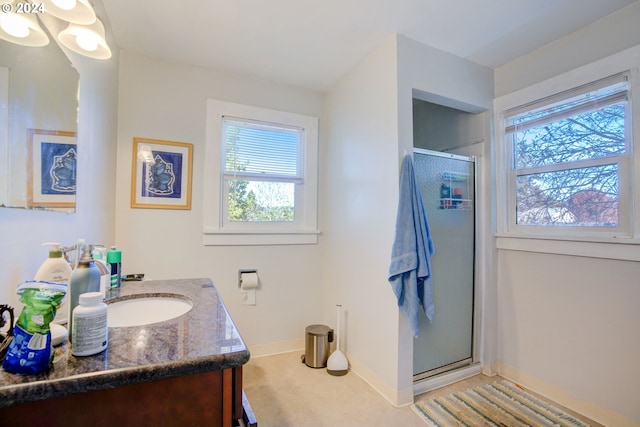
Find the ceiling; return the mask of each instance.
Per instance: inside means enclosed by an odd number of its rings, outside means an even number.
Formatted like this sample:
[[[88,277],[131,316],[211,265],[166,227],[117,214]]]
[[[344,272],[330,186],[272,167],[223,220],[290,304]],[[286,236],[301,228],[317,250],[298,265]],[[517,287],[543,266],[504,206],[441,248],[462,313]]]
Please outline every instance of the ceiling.
[[[362,59],[395,32],[444,51],[489,67],[495,68],[575,31],[637,1],[635,0],[176,0],[102,0],[120,49],[140,52],[158,59],[244,74],[321,91],[328,89]]]

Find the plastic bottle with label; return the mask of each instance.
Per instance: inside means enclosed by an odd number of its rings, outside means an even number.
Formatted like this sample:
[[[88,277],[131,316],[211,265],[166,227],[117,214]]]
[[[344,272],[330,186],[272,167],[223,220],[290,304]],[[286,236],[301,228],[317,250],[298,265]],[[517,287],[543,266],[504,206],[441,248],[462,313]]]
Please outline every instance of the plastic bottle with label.
[[[34,280],[60,283],[67,287],[72,273],[72,269],[70,265],[63,256],[62,252],[59,248],[60,243],[43,243],[43,245],[48,245],[52,246],[47,259],[41,265],[34,276]],[[65,296],[55,316],[54,323],[66,323],[68,319],[68,310],[66,304],[69,297]]]
[[[91,251],[93,259],[96,265],[101,271],[100,291],[104,297],[108,289],[110,289],[111,275],[111,271],[110,266],[107,262],[107,251],[104,247],[99,245],[95,245]]]
[[[121,278],[122,274],[121,270],[122,266],[121,264],[122,258],[122,252],[113,245],[107,253],[107,262],[110,266],[111,274],[111,288],[121,288]]]
[[[73,324],[71,333],[72,339],[72,347],[71,351],[74,356],[90,356],[102,352],[107,348],[108,340],[107,305],[102,302],[104,296],[99,292],[82,293],[79,297],[79,304],[72,312]]]
[[[100,281],[101,271],[95,264],[91,256],[90,247],[86,245],[76,268],[72,273],[70,278],[68,290],[69,318],[68,328],[69,332],[69,339],[73,342],[72,334],[73,328],[73,319],[72,315],[73,311],[79,303],[79,298],[81,294],[89,292],[100,292]]]

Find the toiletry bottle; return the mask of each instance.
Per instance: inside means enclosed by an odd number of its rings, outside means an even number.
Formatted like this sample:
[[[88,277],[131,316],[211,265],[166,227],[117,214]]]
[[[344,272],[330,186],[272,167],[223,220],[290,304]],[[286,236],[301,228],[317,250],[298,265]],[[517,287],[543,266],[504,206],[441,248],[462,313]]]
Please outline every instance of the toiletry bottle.
[[[53,282],[64,284],[65,287],[68,287],[69,280],[72,273],[72,268],[63,256],[63,254],[59,247],[59,243],[43,243],[43,245],[48,245],[52,246],[47,259],[41,265],[34,276],[34,280]],[[64,297],[53,322],[59,324],[66,323],[68,319],[68,310],[66,304],[68,297]]]
[[[442,183],[440,187],[440,209],[450,209],[451,207],[451,191],[449,186],[443,183]]]
[[[102,302],[104,296],[99,292],[89,292],[79,295],[79,304],[72,312],[73,324],[71,333],[72,341],[72,347],[71,351],[74,356],[90,356],[102,352],[107,348],[108,340],[107,305]]]
[[[68,290],[69,317],[68,321],[69,339],[72,340],[73,322],[73,318],[71,315],[76,307],[79,303],[79,296],[84,293],[91,292],[100,292],[100,270],[95,264],[90,253],[90,248],[87,244],[83,250],[82,255],[75,270],[71,274]]]
[[[461,188],[454,188],[453,197],[452,195],[453,203],[453,208],[461,208],[462,190]]]
[[[112,245],[111,249],[107,253],[107,262],[110,266],[111,272],[111,282],[110,284],[111,288],[121,288],[121,270],[122,252]]]
[[[91,252],[92,253],[92,257],[97,267],[101,270],[100,291],[104,297],[106,295],[106,291],[110,288],[111,274],[110,266],[107,262],[107,250],[102,246],[98,245],[94,245]]]

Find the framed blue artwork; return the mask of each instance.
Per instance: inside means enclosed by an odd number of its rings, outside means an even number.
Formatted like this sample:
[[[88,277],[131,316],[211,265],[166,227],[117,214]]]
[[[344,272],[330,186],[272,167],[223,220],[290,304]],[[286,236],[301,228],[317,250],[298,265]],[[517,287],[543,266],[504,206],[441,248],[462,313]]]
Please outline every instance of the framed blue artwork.
[[[75,132],[28,129],[28,148],[27,203],[28,207],[69,208],[74,208],[76,196],[77,158],[77,141]]]
[[[133,141],[132,178],[131,197],[131,208],[191,209],[191,193],[192,157],[193,145],[188,143],[139,138],[135,137]]]

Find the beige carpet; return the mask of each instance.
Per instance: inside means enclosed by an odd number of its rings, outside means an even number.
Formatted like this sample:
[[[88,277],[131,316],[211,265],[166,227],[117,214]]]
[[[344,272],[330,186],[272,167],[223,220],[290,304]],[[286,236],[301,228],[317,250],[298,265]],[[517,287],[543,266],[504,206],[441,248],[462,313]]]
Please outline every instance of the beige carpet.
[[[244,389],[257,419],[259,427],[289,427],[386,426],[425,427],[424,423],[409,407],[395,408],[385,399],[354,373],[350,372],[343,376],[330,376],[325,369],[310,369],[299,360],[303,351],[251,359],[245,366],[243,373]]]
[[[407,406],[402,408],[395,408],[391,404],[353,372],[340,377],[329,375],[325,369],[312,369],[301,363],[300,356],[303,351],[263,357],[253,358],[244,366],[244,389],[257,418],[259,427],[382,427],[386,426],[419,427],[426,427],[425,422]],[[503,378],[478,375],[467,380],[418,396],[420,400],[493,382]],[[591,422],[593,427],[599,424]]]

